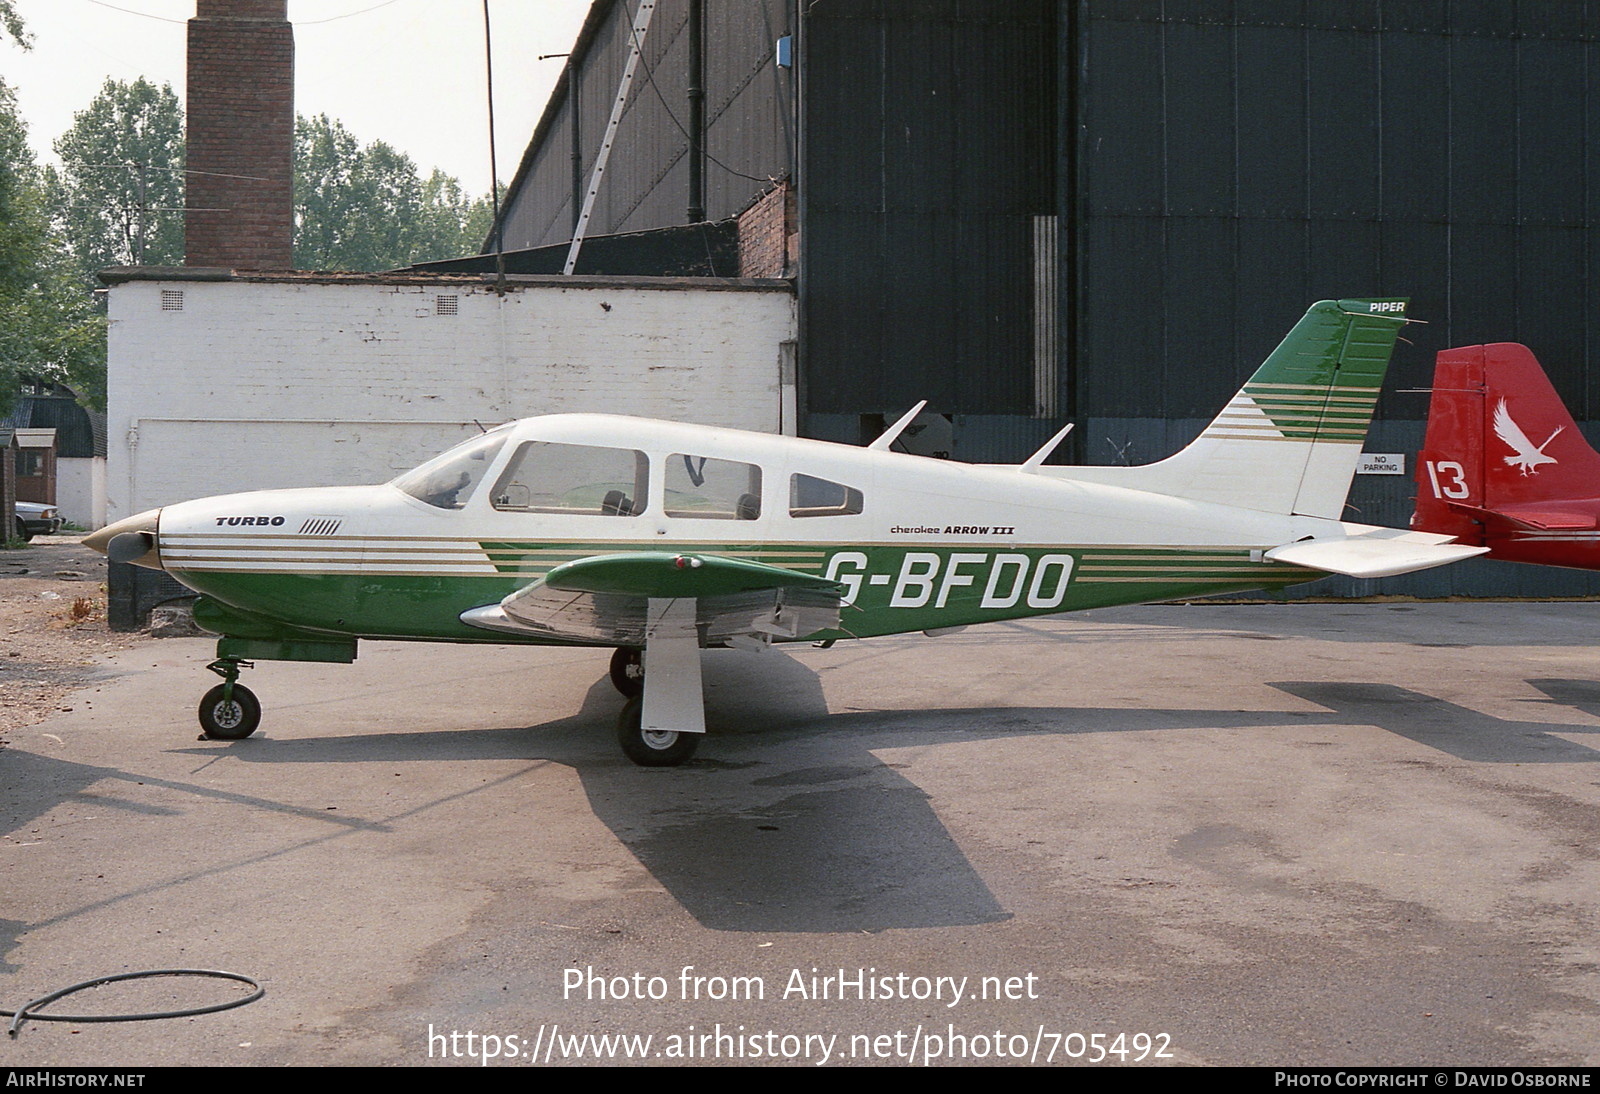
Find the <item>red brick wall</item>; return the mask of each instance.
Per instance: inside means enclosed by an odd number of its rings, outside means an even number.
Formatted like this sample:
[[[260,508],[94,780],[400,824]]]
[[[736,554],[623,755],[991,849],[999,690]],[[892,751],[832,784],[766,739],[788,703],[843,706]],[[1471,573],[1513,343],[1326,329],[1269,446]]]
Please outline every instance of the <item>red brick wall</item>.
[[[783,183],[766,193],[738,217],[738,233],[740,276],[778,278],[792,276],[796,256],[795,211],[794,193],[788,183]]]
[[[293,195],[293,28],[287,21],[287,0],[197,0],[197,16],[188,22],[187,129],[187,168],[186,261],[190,266],[219,266],[247,270],[287,269],[292,267]]]

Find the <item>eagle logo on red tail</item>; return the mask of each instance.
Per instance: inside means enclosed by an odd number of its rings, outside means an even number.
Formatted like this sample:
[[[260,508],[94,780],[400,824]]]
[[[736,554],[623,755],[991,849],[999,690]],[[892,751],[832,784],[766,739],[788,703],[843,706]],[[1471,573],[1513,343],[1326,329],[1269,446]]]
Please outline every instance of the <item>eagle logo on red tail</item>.
[[[1493,423],[1495,435],[1513,450],[1514,454],[1503,458],[1506,465],[1516,467],[1525,475],[1535,473],[1540,465],[1558,463],[1558,459],[1545,454],[1544,450],[1565,428],[1559,426],[1542,445],[1534,446],[1524,431],[1512,418],[1508,409],[1506,399],[1501,398],[1496,406]]]

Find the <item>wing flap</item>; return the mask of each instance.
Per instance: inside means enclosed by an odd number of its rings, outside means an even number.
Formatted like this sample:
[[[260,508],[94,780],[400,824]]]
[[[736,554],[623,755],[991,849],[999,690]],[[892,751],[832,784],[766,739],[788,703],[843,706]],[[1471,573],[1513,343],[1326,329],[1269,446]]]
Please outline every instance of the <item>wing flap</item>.
[[[542,580],[551,589],[598,594],[618,594],[644,598],[710,597],[755,591],[794,588],[822,591],[842,596],[844,590],[838,583],[804,573],[742,559],[712,555],[653,552],[632,552],[587,557],[554,567]]]

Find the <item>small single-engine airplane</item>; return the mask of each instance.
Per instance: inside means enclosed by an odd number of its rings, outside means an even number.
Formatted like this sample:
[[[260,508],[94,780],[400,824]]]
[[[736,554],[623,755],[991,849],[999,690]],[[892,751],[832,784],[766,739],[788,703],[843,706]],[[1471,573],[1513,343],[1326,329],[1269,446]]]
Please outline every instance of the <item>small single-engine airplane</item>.
[[[1503,343],[1442,350],[1437,357],[1425,443],[1417,464],[1418,493],[1412,528],[1455,536],[1459,542],[1486,546],[1492,559],[1591,569],[1600,568],[1600,455],[1587,443],[1533,353],[1521,344]]]
[[[260,491],[175,504],[124,519],[85,540],[115,560],[165,570],[201,595],[195,619],[221,636],[212,670],[224,679],[202,701],[199,720],[210,737],[244,738],[257,728],[261,707],[236,678],[249,659],[351,662],[359,638],[615,646],[610,676],[627,700],[617,730],[625,754],[643,766],[670,766],[688,759],[704,731],[700,649],[943,631],[985,622],[1250,589],[1275,589],[1334,573],[1373,578],[1435,566],[1483,552],[1440,535],[1342,522],[1346,494],[1404,312],[1404,300],[1347,300],[1316,303],[1202,435],[1174,457],[1138,468],[1044,466],[1070,425],[1019,466],[971,465],[890,451],[920,405],[866,447],[615,416],[555,415],[505,423],[380,486]]]

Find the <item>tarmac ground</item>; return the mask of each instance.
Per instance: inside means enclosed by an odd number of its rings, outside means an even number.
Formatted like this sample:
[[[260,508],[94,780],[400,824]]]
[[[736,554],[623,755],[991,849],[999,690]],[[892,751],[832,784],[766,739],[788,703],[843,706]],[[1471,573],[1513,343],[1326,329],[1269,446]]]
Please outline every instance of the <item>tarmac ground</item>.
[[[1596,1065],[1600,1051],[1600,603],[1476,603],[1148,606],[777,654],[706,653],[709,737],[684,768],[641,770],[619,754],[606,650],[364,643],[354,666],[263,663],[244,676],[266,709],[260,732],[243,742],[197,740],[196,703],[210,685],[211,641],[178,638],[117,653],[47,721],[14,731],[0,754],[0,1008],[82,981],[147,968],[220,968],[256,978],[267,990],[259,1002],[197,1017],[111,1024],[29,1022],[0,1048],[0,1066],[60,1065],[758,1063],[1181,1063],[1267,1065]],[[245,989],[226,981],[166,977],[99,987],[45,1009],[72,1014],[148,1012],[230,1001]]]

